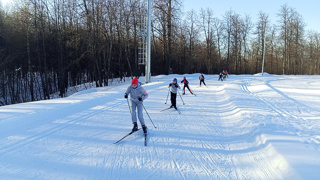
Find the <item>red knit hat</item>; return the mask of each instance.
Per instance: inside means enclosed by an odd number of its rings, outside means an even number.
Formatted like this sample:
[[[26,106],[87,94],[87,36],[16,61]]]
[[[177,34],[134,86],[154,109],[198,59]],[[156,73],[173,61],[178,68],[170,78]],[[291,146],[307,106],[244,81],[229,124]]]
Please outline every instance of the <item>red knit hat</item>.
[[[137,85],[138,84],[138,80],[135,76],[132,80],[131,84],[133,84]]]

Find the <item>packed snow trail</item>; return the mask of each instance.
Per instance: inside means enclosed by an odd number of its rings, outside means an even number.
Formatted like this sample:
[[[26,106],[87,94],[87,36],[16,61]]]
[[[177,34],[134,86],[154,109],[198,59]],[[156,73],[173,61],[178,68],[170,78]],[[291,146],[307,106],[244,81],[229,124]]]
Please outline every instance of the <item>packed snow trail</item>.
[[[143,131],[138,131],[117,144],[113,144],[133,129],[127,103],[123,96],[129,83],[115,85],[83,91],[66,98],[12,105],[0,107],[0,179],[319,179],[320,165],[320,87],[319,76],[306,76],[244,75],[236,76],[232,75],[223,82],[218,81],[218,75],[205,75],[207,87],[199,87],[198,74],[185,75],[190,83],[190,87],[198,96],[193,96],[187,92],[182,97],[186,105],[177,96],[177,104],[181,114],[172,109],[160,111],[170,106],[170,97],[166,105],[168,86],[174,77],[181,81],[184,75],[157,76],[152,78],[152,82],[143,86],[150,97],[143,103],[157,128],[154,128],[145,112],[144,117],[148,127],[147,146],[144,146]]]

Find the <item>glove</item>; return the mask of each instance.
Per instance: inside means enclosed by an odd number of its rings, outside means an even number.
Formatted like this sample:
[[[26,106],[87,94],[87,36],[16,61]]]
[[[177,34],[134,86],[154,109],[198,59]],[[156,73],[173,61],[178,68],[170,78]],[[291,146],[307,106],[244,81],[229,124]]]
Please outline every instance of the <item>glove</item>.
[[[171,84],[169,84],[169,87],[173,85]]]
[[[178,85],[176,84],[175,83],[175,87],[178,88]]]
[[[128,96],[127,93],[126,95],[125,93],[124,98],[126,98],[127,100]]]
[[[137,100],[142,101],[142,98],[140,97],[137,98],[139,99]]]

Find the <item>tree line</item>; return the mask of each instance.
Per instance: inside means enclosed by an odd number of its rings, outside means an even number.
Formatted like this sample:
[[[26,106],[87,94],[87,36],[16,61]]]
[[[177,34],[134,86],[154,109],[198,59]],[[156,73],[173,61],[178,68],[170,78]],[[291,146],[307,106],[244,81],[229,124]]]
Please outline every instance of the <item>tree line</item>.
[[[108,86],[110,79],[117,78],[122,79],[127,76],[139,76],[144,73],[144,66],[139,66],[139,48],[140,26],[144,19],[145,12],[139,0],[15,0],[9,11],[0,6],[0,105],[32,101],[51,98],[51,94],[58,92],[61,97],[65,97],[68,88],[88,82],[94,82],[96,87]],[[247,15],[240,15],[233,11],[227,11],[221,18],[214,15],[215,6],[198,11],[192,10],[184,13],[181,8],[183,4],[181,0],[154,0],[152,13],[151,68],[152,75],[175,73],[179,74],[200,72],[208,74],[216,74],[225,69],[234,74],[252,74],[261,72],[262,60],[265,56],[265,67],[263,71],[274,74],[319,74],[320,66],[320,33],[315,31],[306,30],[306,26],[301,15],[294,9],[285,4],[279,8],[277,22],[271,22],[268,14],[261,11],[257,16],[257,22],[252,22],[252,18]]]

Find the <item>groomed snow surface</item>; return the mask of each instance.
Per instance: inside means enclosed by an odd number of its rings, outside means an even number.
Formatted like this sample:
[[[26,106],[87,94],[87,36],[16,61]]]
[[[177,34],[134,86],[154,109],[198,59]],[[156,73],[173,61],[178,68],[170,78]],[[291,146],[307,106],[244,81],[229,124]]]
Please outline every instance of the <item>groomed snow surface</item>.
[[[0,179],[55,179],[94,179],[109,180],[120,179],[126,180],[133,179],[159,180],[174,179],[279,179],[320,179],[320,76],[281,76],[265,74],[249,75],[232,75],[223,82],[218,81],[218,75],[205,75],[207,86],[199,86],[198,74],[152,76],[152,83],[143,86],[149,95],[144,105],[156,127],[155,129],[144,110],[144,118],[148,128],[148,144],[145,148],[142,131],[137,132],[118,144],[112,144],[132,130],[132,124],[127,100],[122,96],[131,82],[83,91],[66,98],[19,104],[0,107]],[[177,104],[181,114],[172,109],[160,112],[170,106],[170,96],[167,104],[168,85],[175,76],[180,84],[183,76],[186,76],[191,88],[198,96],[193,96],[187,91],[182,97],[185,103],[177,95]]]

